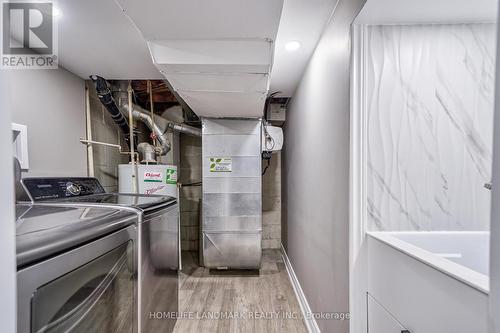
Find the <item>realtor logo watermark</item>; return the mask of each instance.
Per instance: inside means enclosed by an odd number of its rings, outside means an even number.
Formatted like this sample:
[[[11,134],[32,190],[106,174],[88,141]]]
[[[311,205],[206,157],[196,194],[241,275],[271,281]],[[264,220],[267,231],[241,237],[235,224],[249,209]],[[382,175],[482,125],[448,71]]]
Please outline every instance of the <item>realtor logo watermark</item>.
[[[18,1],[10,0],[2,3],[1,10],[2,23],[1,26],[2,32],[0,69],[50,69],[57,68],[58,64],[57,45],[57,21],[54,16],[54,10],[53,3],[49,1],[28,1],[30,0]]]

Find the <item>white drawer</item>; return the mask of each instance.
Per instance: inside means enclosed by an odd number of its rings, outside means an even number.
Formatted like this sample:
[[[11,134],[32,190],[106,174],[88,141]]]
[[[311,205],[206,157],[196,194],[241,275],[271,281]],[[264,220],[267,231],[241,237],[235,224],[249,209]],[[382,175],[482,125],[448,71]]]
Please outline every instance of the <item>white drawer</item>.
[[[367,294],[368,320],[368,333],[411,333],[407,329],[403,327],[400,323],[369,294]]]

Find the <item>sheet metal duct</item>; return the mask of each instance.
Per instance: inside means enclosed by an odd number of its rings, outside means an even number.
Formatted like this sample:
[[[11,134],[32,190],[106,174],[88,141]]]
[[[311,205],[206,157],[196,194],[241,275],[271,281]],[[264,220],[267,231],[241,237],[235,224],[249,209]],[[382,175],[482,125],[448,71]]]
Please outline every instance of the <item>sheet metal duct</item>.
[[[200,117],[231,118],[258,118],[263,116],[263,109],[268,90],[276,38],[284,0],[220,0],[215,3],[196,0],[170,1],[158,0],[116,0],[117,4],[136,26],[147,42],[154,64],[168,81],[174,93],[192,109]],[[190,20],[184,20],[179,13],[189,15]],[[258,21],[247,18],[259,18]]]
[[[138,144],[138,151],[142,157],[141,163],[157,163],[156,156],[155,147],[152,145],[146,142],[141,142],[143,143]]]
[[[183,124],[178,124],[171,122],[168,124],[168,128],[172,130],[173,131],[183,133],[187,135],[196,136],[201,137],[201,130],[198,128]]]
[[[260,267],[261,252],[262,212],[261,183],[261,121],[257,119],[251,120],[217,119],[202,118],[202,126],[202,174],[203,182],[202,239],[202,247],[204,266],[211,268],[224,268],[255,269]]]
[[[193,136],[201,136],[202,134],[201,129],[191,126],[184,124],[178,124],[170,121],[160,116],[156,116],[154,119],[154,128],[153,126],[153,122],[151,119],[150,112],[149,112],[137,105],[133,105],[133,117],[144,122],[150,130],[155,132],[158,137],[162,136],[166,139],[165,133],[170,130]],[[128,111],[128,106],[124,104],[123,108]]]

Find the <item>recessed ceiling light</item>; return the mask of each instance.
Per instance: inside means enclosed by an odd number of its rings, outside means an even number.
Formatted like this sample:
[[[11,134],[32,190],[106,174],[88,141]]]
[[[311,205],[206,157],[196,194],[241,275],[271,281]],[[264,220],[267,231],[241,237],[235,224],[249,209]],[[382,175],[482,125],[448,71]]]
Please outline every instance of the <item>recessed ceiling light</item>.
[[[301,43],[298,41],[290,41],[285,44],[285,49],[288,51],[294,51],[298,50],[301,46]]]
[[[54,17],[57,17],[62,16],[62,12],[59,8],[55,7],[53,7],[52,12],[54,13],[52,13]]]

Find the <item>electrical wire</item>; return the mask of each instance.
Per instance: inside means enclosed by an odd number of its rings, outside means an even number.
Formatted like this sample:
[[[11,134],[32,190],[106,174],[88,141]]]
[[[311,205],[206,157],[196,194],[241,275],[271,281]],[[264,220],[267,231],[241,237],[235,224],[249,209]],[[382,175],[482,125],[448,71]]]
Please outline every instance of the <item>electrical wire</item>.
[[[262,173],[262,176],[264,176],[270,165],[270,159],[271,161],[270,157],[268,160],[267,158],[267,164]]]
[[[265,145],[266,150],[271,151],[273,150],[275,146],[275,142],[274,138],[273,138],[269,135],[266,139]],[[272,146],[270,147],[268,147],[268,141],[272,143]]]
[[[267,151],[271,151],[273,150],[275,146],[275,142],[274,138],[270,135],[267,129],[267,121],[266,123],[263,119],[262,121],[262,126],[264,131],[265,141],[265,148]],[[268,145],[268,141],[272,143],[272,145],[269,149]]]

